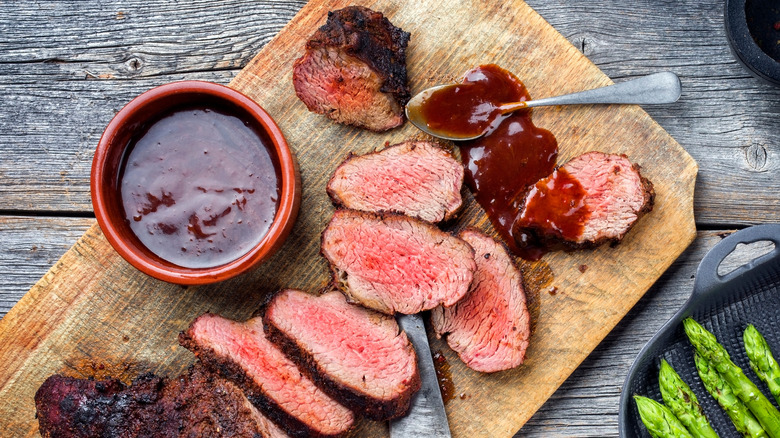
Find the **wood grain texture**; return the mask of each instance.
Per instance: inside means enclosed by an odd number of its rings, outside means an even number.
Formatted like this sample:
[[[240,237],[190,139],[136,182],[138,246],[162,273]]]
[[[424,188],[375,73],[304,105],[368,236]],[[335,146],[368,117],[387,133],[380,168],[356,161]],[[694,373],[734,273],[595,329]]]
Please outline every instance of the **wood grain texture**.
[[[179,79],[200,79],[226,83],[305,4],[305,0],[229,0],[174,3],[164,0],[106,0],[91,2],[21,0],[4,4],[0,11],[0,96],[5,104],[0,119],[0,211],[90,213],[88,186],[89,164],[97,141],[108,120],[131,98],[153,86]],[[780,191],[780,133],[774,125],[780,113],[780,89],[763,83],[746,73],[730,55],[723,24],[722,0],[659,2],[655,0],[580,2],[553,0],[528,0],[529,4],[612,79],[620,80],[667,68],[681,75],[684,95],[677,104],[645,108],[697,161],[701,169],[696,189],[695,210],[698,223],[710,227],[736,226],[780,220],[780,201],[774,194]]]
[[[731,232],[729,230],[699,232],[694,242],[674,263],[626,316],[514,437],[575,437],[580,438],[617,437],[618,402],[622,384],[628,369],[641,348],[650,338],[683,304],[692,290],[695,271],[704,254]],[[105,364],[110,369],[103,372],[128,376],[151,368],[149,364],[92,362],[73,360],[70,364],[88,375],[93,373],[93,365]],[[31,237],[21,239],[35,242],[42,248],[61,246],[59,236],[47,234],[44,240]],[[32,268],[19,264],[19,273],[34,281],[41,277],[49,266],[38,266],[39,272],[34,272]],[[753,259],[756,255],[751,252],[741,252],[733,261],[733,265],[741,265]],[[19,235],[32,234],[25,225],[29,218],[21,218],[17,226],[3,228],[16,228]],[[82,228],[74,228],[70,234],[82,235]],[[457,394],[470,395],[456,386]],[[39,229],[44,229],[46,222],[39,220]],[[8,436],[24,436],[21,430]],[[0,406],[9,402],[5,398],[0,400]],[[78,375],[72,368],[68,372]]]
[[[290,79],[292,62],[301,53],[304,39],[324,21],[325,11],[344,6],[346,2],[310,2],[299,15],[249,63],[230,84],[258,101],[277,119],[300,163],[303,182],[303,207],[297,224],[286,246],[265,265],[250,275],[209,287],[183,288],[150,279],[129,266],[113,251],[94,225],[0,322],[0,401],[0,427],[22,435],[35,430],[31,395],[47,375],[59,371],[82,375],[91,371],[84,361],[101,360],[128,365],[125,376],[144,369],[174,375],[192,362],[192,355],[175,345],[175,337],[196,315],[208,310],[239,319],[247,318],[269,292],[284,286],[314,291],[328,282],[326,266],[318,254],[319,234],[333,211],[324,191],[326,180],[347,152],[361,153],[417,134],[411,125],[382,135],[334,124],[307,111],[294,95]],[[619,247],[550,255],[540,262],[523,264],[536,307],[534,332],[526,365],[510,371],[485,376],[466,369],[440,341],[433,341],[433,348],[442,350],[451,362],[456,388],[468,396],[451,401],[447,407],[454,436],[508,436],[518,430],[596,346],[692,240],[695,234],[692,206],[696,164],[665,131],[637,107],[608,106],[595,108],[555,108],[535,114],[536,123],[555,132],[561,146],[561,161],[590,149],[628,154],[656,184],[657,208],[639,223]],[[385,12],[393,22],[414,34],[408,56],[413,91],[461,74],[464,66],[492,60],[523,76],[532,94],[545,95],[608,84],[610,80],[523,2],[486,4],[449,0],[447,20],[435,18],[439,5],[429,1],[402,7],[391,1],[365,1],[366,5]],[[469,224],[489,228],[483,213],[471,201],[455,228]],[[386,425],[362,421],[354,432],[355,436],[386,436]],[[580,263],[590,267],[584,274],[577,270]],[[560,292],[553,296],[545,291],[554,286]]]
[[[640,350],[655,333],[680,309],[690,296],[699,262],[709,250],[732,232],[728,230],[699,232],[695,241],[665,273],[595,350],[521,430],[515,437],[618,437],[618,408],[621,389],[629,369]],[[740,266],[754,259],[756,252],[735,252],[731,266]]]
[[[33,1],[4,2],[0,12],[0,92],[5,108],[0,115],[0,211],[89,213],[92,209],[89,194],[89,173],[93,153],[104,128],[119,109],[140,93],[163,83],[187,79],[205,80],[225,84],[280,30],[306,1],[302,0],[250,1],[124,1],[77,2],[62,0],[42,3]]]
[[[38,280],[95,221],[91,219],[75,218],[42,218],[11,216],[0,216],[0,266],[3,266],[2,285],[0,289],[0,311],[3,315],[10,310],[20,298],[16,290],[29,290]]]

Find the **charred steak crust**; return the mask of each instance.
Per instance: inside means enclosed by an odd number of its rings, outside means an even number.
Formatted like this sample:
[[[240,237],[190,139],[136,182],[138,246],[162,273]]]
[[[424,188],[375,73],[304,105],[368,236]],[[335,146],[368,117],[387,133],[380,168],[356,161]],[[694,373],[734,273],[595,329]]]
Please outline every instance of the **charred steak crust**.
[[[294,62],[292,80],[296,94],[309,110],[341,123],[353,125],[376,131],[384,131],[401,125],[404,121],[404,107],[410,96],[407,80],[405,52],[409,39],[409,34],[394,26],[381,13],[359,6],[351,6],[340,10],[329,12],[327,22],[307,41],[305,54]]]
[[[312,436],[317,436],[316,432],[307,427],[307,425],[289,414],[271,399],[266,396],[243,371],[239,365],[225,360],[220,360],[212,349],[198,347],[186,333],[182,332],[179,336],[179,343],[186,348],[194,352],[196,356],[209,370],[234,383],[243,390],[250,402],[276,424],[282,426],[291,437],[298,438],[304,438]]]
[[[36,392],[35,396],[36,414],[39,424],[40,433],[43,438],[102,436],[106,427],[106,422],[109,411],[114,404],[114,398],[126,388],[124,384],[116,379],[109,379],[98,381],[71,378],[60,375],[53,375],[46,379]],[[89,404],[88,395],[94,395],[95,402]]]
[[[100,380],[80,379],[56,375],[49,377],[39,389],[35,399],[41,434],[44,438],[55,437],[82,437],[105,436],[140,437],[249,437],[276,438],[285,436],[252,407],[239,389],[231,383],[206,371],[197,363],[185,373],[174,379],[161,378],[150,373],[137,377],[129,388],[116,379]]]
[[[332,287],[343,292],[348,301],[387,314],[401,313],[410,314],[432,309],[440,304],[452,306],[466,294],[476,268],[473,258],[474,251],[469,245],[457,237],[441,230],[433,224],[400,214],[384,212],[376,213],[363,212],[349,209],[338,209],[321,235],[320,254],[328,260],[332,275]],[[458,265],[456,274],[463,274],[463,278],[445,279],[457,283],[454,290],[446,291],[449,296],[438,297],[435,304],[425,297],[416,297],[414,301],[393,299],[393,297],[382,299],[365,295],[363,290],[356,290],[350,286],[350,276],[354,277],[350,270],[341,265],[344,260],[338,260],[337,253],[331,246],[340,244],[339,239],[329,235],[334,221],[339,219],[350,220],[364,220],[376,224],[396,224],[405,223],[429,236],[433,236],[435,242],[432,246],[438,247],[445,243],[461,249],[459,251],[448,254],[450,262],[460,262],[464,265]],[[359,243],[368,247],[382,248],[382,245],[373,245],[366,242],[347,242],[348,247]],[[408,274],[409,263],[398,266]],[[441,284],[428,278],[431,284]],[[406,274],[404,280],[410,280]],[[380,258],[378,262],[387,261]],[[406,287],[413,287],[410,283]]]
[[[380,92],[392,94],[402,107],[410,100],[410,92],[407,82],[406,59],[406,50],[411,34],[395,26],[381,13],[361,6],[350,6],[336,11],[329,11],[327,21],[311,38],[306,44],[307,50],[328,47],[338,47],[367,64],[384,79]]]
[[[296,438],[319,437],[337,437],[342,435],[323,435],[286,411],[272,399],[268,397],[256,383],[245,372],[239,364],[230,361],[219,357],[213,349],[203,347],[194,341],[187,331],[179,333],[179,343],[194,353],[207,369],[232,382],[242,389],[249,401],[273,422],[281,427],[291,437]]]
[[[385,421],[403,416],[409,409],[412,395],[419,390],[421,385],[419,373],[415,373],[408,385],[408,390],[398,394],[392,399],[382,400],[365,393],[358,388],[345,385],[330,378],[327,372],[321,368],[314,356],[310,353],[294,339],[276,326],[269,318],[264,315],[263,319],[265,331],[269,340],[277,345],[318,386],[329,395],[350,409],[372,420]],[[408,347],[412,355],[415,354],[410,342]],[[385,315],[374,315],[374,317],[388,317]],[[366,309],[366,313],[372,311]]]
[[[399,213],[431,222],[447,221],[453,218],[463,206],[461,193],[464,176],[463,166],[453,157],[452,152],[434,142],[428,141],[409,140],[363,155],[356,155],[350,152],[334,172],[326,187],[328,195],[335,206],[365,211]]]

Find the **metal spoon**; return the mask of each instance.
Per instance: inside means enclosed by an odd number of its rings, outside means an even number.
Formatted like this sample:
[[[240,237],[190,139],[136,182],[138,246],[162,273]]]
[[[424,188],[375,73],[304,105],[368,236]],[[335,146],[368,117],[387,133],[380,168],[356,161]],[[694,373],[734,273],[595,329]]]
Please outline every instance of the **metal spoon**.
[[[594,89],[560,96],[520,102],[507,103],[500,106],[501,115],[521,109],[543,106],[586,104],[663,104],[676,102],[681,94],[681,84],[677,75],[671,72],[662,72],[641,77],[616,84]],[[427,98],[436,91],[444,88],[456,86],[461,84],[449,84],[429,88],[412,97],[405,107],[405,111],[409,121],[421,130],[433,136],[456,141],[470,140],[482,136],[484,132],[478,135],[469,137],[454,137],[430,128],[423,117],[420,107]]]

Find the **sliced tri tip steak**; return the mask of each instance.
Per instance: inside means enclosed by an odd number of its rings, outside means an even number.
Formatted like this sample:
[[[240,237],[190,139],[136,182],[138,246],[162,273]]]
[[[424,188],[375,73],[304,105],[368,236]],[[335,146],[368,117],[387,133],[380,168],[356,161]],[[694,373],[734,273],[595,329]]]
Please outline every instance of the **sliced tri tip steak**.
[[[464,241],[439,229],[430,223],[398,214],[376,214],[345,209],[337,210],[322,235],[321,252],[330,263],[336,285],[346,294],[349,300],[387,314],[399,313],[412,314],[431,309],[440,305],[451,306],[460,300],[468,291],[476,266],[471,247]]]
[[[266,307],[263,317],[268,338],[276,344],[325,391],[355,412],[374,420],[384,421],[404,415],[409,408],[412,395],[420,388],[420,379],[413,347],[392,316],[381,314],[347,302],[343,294],[333,291],[317,296],[289,288],[276,294]]]
[[[594,151],[575,157],[548,177],[544,178],[531,187],[525,197],[522,210],[515,224],[516,229],[528,231],[543,241],[563,243],[571,247],[593,247],[607,242],[618,243],[643,215],[652,210],[655,194],[652,183],[640,174],[639,166],[630,162],[625,155],[610,154]]]
[[[195,320],[186,331],[179,335],[180,344],[194,352],[206,367],[238,385],[245,393],[250,401],[292,437],[337,437],[348,431],[354,423],[354,414],[322,391],[275,345],[266,338],[261,317],[256,317],[244,322],[233,321],[211,313],[206,313]]]
[[[359,156],[350,154],[347,158],[335,171],[327,186],[327,191],[334,204],[348,208],[372,212],[396,212],[431,222],[438,222],[452,218],[462,206],[461,188],[463,184],[464,172],[463,166],[452,156],[451,152],[430,141],[406,141],[386,148],[379,151]]]
[[[461,232],[459,236],[474,248],[477,267],[470,290],[463,299],[450,308],[438,307],[431,312],[432,325],[438,336],[446,335],[447,342],[467,366],[477,371],[488,373],[513,368],[523,363],[530,336],[530,320],[521,273],[503,244],[477,230],[468,229]]]
[[[406,52],[410,34],[395,26],[381,13],[361,6],[350,6],[345,8],[329,12],[326,23],[313,34],[306,44],[306,53],[293,64],[293,84],[296,94],[312,112],[322,114],[336,122],[353,125],[375,131],[384,131],[401,125],[405,121],[403,107],[411,97],[407,83]]]

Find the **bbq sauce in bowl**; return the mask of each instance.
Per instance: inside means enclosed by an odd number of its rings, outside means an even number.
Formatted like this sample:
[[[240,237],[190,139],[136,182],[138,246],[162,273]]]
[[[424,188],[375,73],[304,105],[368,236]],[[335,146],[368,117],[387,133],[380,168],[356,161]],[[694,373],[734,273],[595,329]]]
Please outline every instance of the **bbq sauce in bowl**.
[[[461,156],[465,169],[466,182],[478,202],[486,212],[497,231],[515,254],[529,260],[538,260],[547,250],[544,245],[522,229],[514,226],[522,208],[523,196],[530,186],[551,174],[555,167],[558,153],[557,141],[551,132],[535,126],[531,119],[531,109],[498,116],[485,135],[477,139],[460,143]],[[485,91],[483,99],[495,108],[504,103],[530,100],[530,95],[521,81],[511,73],[494,64],[481,66],[466,73],[463,82],[464,87],[474,83],[474,87]]]
[[[151,121],[131,139],[121,164],[118,181],[125,221],[136,236],[149,251],[166,261],[185,268],[207,268],[223,265],[237,259],[259,243],[269,230],[278,208],[280,194],[279,171],[269,151],[274,149],[258,128],[235,112],[215,106],[184,105],[166,112]]]

